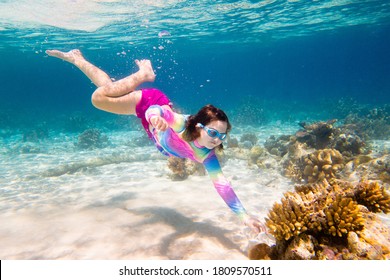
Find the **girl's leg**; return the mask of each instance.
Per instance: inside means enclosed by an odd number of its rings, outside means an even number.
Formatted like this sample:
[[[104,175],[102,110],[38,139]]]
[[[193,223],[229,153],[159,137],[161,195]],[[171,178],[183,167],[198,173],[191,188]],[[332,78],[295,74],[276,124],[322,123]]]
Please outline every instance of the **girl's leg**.
[[[149,60],[135,61],[139,68],[139,71],[123,79],[113,82],[107,74],[103,71],[89,62],[84,58],[79,50],[72,50],[66,53],[56,50],[47,50],[46,53],[51,56],[60,58],[71,63],[77,67],[98,87],[92,95],[92,102],[94,106],[102,110],[118,114],[136,114],[135,107],[141,99],[141,91],[136,91],[136,88],[144,82],[151,82],[155,80],[155,75]]]
[[[104,86],[104,85],[112,83],[112,81],[108,75],[103,71],[99,68],[92,64],[86,60],[78,49],[75,49],[68,52],[63,52],[56,50],[47,50],[46,53],[50,56],[56,57],[64,60],[74,65],[80,69],[97,87]]]

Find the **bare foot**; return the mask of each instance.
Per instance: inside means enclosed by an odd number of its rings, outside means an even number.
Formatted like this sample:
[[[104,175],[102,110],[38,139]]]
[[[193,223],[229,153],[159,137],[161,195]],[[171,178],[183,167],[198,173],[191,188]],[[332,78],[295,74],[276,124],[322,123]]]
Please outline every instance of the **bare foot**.
[[[155,79],[155,74],[152,67],[151,62],[150,60],[135,60],[135,63],[138,65],[139,69],[139,73],[141,73],[147,82],[148,81],[153,82]]]
[[[71,63],[75,63],[76,60],[80,59],[84,59],[84,58],[81,53],[80,50],[76,49],[74,49],[67,52],[62,52],[58,50],[47,50],[44,52],[50,56],[59,58]]]

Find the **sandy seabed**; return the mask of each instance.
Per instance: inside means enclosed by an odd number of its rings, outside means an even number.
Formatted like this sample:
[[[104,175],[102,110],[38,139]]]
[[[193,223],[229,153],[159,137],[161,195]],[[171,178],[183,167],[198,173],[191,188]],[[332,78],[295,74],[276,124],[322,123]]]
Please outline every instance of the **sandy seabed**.
[[[204,260],[247,259],[248,248],[255,242],[271,242],[263,235],[253,238],[216,192],[208,176],[191,176],[184,181],[173,181],[168,177],[169,171],[165,157],[161,156],[153,146],[135,147],[128,144],[140,132],[115,132],[109,135],[112,144],[106,148],[88,151],[80,151],[74,148],[75,136],[59,135],[39,143],[39,149],[33,153],[20,153],[21,135],[16,135],[2,142],[0,168],[2,172],[0,179],[0,259],[134,259],[143,260],[160,259],[183,260]],[[246,160],[230,159],[223,166],[224,175],[230,180],[238,196],[249,213],[262,219],[275,202],[279,202],[284,192],[293,188],[294,184],[280,174],[277,168],[264,170],[249,166]],[[295,129],[278,125],[258,130],[260,144],[271,135],[287,134]]]

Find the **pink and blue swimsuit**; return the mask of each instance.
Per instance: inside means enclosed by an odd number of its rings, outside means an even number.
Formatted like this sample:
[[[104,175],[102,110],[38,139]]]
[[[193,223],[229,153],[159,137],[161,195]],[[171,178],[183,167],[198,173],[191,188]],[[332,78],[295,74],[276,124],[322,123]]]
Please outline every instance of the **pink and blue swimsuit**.
[[[145,118],[148,122],[152,116],[160,116],[166,120],[169,126],[169,128],[165,131],[158,131],[154,129],[150,132],[157,147],[162,153],[168,156],[173,156],[181,158],[188,158],[192,160],[203,164],[209,175],[218,193],[234,213],[238,215],[241,220],[247,219],[248,215],[230,184],[223,174],[218,160],[215,151],[199,145],[196,141],[188,142],[180,138],[179,134],[185,130],[187,116],[175,113],[159,105],[152,105],[145,111]]]

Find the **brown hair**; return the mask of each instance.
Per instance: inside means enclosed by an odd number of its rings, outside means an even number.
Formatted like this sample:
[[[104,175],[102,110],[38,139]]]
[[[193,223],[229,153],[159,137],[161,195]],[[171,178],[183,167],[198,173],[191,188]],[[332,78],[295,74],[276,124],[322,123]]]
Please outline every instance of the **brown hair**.
[[[226,134],[231,130],[231,125],[226,114],[222,110],[217,108],[210,104],[203,107],[199,110],[197,114],[189,116],[187,120],[186,127],[185,131],[184,131],[182,136],[184,140],[188,142],[193,141],[200,136],[200,133],[196,126],[198,122],[199,123],[206,125],[213,121],[222,121],[227,123],[227,129]],[[217,147],[219,149],[224,149],[222,144]]]

